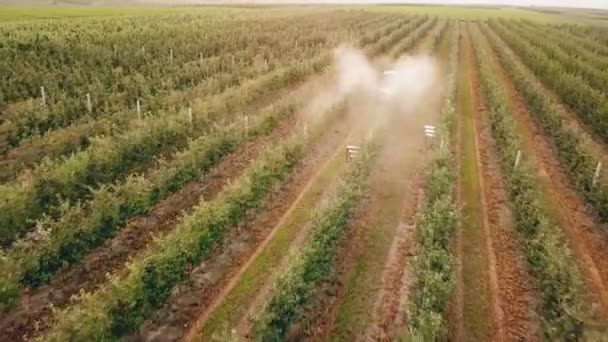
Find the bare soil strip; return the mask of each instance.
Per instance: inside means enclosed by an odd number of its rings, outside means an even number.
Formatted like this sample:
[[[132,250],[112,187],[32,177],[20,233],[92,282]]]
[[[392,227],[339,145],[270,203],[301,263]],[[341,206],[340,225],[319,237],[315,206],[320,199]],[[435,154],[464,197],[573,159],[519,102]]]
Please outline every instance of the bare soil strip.
[[[389,250],[387,262],[382,273],[379,293],[374,304],[372,319],[365,334],[367,340],[374,341],[389,341],[396,336],[407,336],[407,322],[402,322],[403,326],[396,323],[404,317],[404,305],[407,301],[411,284],[407,264],[407,260],[414,254],[414,231],[415,215],[423,201],[423,178],[421,173],[412,177],[417,181],[412,187],[416,192],[412,194],[414,205],[406,205],[394,239]]]
[[[296,210],[298,215],[302,215],[300,208],[304,201],[313,203],[321,198],[327,188],[319,187],[317,183],[327,185],[332,182],[333,177],[326,177],[325,173],[334,174],[340,167],[334,168],[329,166],[343,157],[343,147],[349,132],[349,125],[333,129],[332,139],[322,142],[311,154],[312,159],[306,167],[306,171],[296,179],[289,179],[286,192],[282,191],[277,195],[272,196],[273,202],[283,196],[282,205],[278,206],[271,205],[271,210],[257,217],[246,230],[254,228],[257,232],[253,241],[248,241],[247,250],[239,256],[234,258],[218,272],[226,275],[225,279],[213,285],[216,292],[214,296],[208,296],[203,289],[198,289],[197,297],[202,298],[208,297],[206,305],[200,305],[198,312],[189,317],[189,321],[181,326],[187,328],[182,331],[184,340],[194,340],[216,310],[224,304],[226,297],[233,294],[232,292],[262,253],[267,253],[266,249],[281,230],[290,230],[292,234],[281,238],[283,244],[288,245],[293,244],[306,230],[306,222],[295,223],[292,215]],[[234,308],[238,312],[230,311],[230,317],[219,317],[227,323],[225,334],[230,333],[233,328],[239,325],[239,317],[245,321],[248,304]],[[255,297],[255,292],[261,288],[253,288],[254,293],[237,293],[235,302],[248,302]],[[273,273],[270,269],[267,273],[251,274],[246,278],[259,277],[263,284],[265,278]],[[218,331],[203,331],[203,335],[208,338]],[[287,223],[294,223],[294,226],[286,227]],[[228,240],[233,246],[236,241]],[[245,279],[256,284],[255,280]],[[277,266],[268,265],[273,269]],[[244,314],[241,317],[237,312]],[[282,258],[278,258],[279,264]]]
[[[62,307],[70,303],[71,297],[82,290],[90,292],[106,281],[107,274],[123,267],[130,257],[144,250],[154,237],[164,234],[171,230],[183,213],[192,209],[202,198],[213,199],[230,180],[236,179],[257,156],[264,150],[265,146],[285,136],[293,128],[295,121],[291,118],[282,123],[270,135],[260,136],[244,145],[234,153],[226,157],[206,175],[188,184],[180,190],[152,208],[145,214],[132,219],[127,226],[113,238],[87,255],[81,263],[75,264],[57,274],[49,284],[38,289],[33,293],[25,293],[21,301],[22,305],[2,319],[0,323],[0,340],[16,341],[21,340],[44,328],[50,324],[52,308]]]
[[[541,128],[534,121],[523,100],[502,68],[496,56],[492,53],[492,61],[511,99],[512,106],[516,109],[518,126],[526,148],[523,153],[528,155],[536,160],[538,167],[538,174],[547,204],[551,206],[553,214],[566,234],[578,259],[587,286],[594,298],[602,306],[597,314],[602,316],[604,320],[608,319],[608,234],[597,218],[586,205],[584,199],[570,182],[561,168],[552,143],[543,133]]]
[[[376,301],[373,307],[372,321],[367,325],[367,331],[365,335],[368,340],[389,340],[394,337],[407,335],[406,311],[411,283],[408,268],[408,260],[414,253],[414,240],[413,236],[415,216],[423,200],[423,176],[417,174],[414,178],[417,183],[413,186],[417,193],[412,194],[415,199],[415,207],[405,205],[401,221],[397,229],[396,235],[391,245],[386,263],[381,278],[381,287],[376,297]],[[446,61],[450,48],[450,42],[449,35],[445,34],[446,30],[442,36],[438,37],[439,43],[437,50],[437,63],[440,75],[446,74]],[[428,46],[429,36],[416,49],[417,53],[424,53],[424,47]],[[438,81],[433,89],[442,94],[444,90]],[[445,24],[447,25],[455,25],[455,23]],[[440,30],[439,26],[434,30]]]
[[[486,195],[484,191],[484,182],[480,157],[478,129],[476,119],[480,116],[478,104],[479,100],[477,92],[477,75],[470,34],[467,30],[463,30],[461,51],[461,72],[459,84],[459,97],[458,116],[461,138],[460,153],[459,202],[462,207],[463,216],[459,234],[461,250],[457,254],[462,257],[460,281],[457,286],[461,288],[462,300],[461,312],[455,312],[458,326],[453,337],[455,341],[493,340],[504,341],[503,315],[498,294],[498,283],[496,273],[496,258],[490,228]]]
[[[481,177],[488,219],[490,237],[496,258],[495,263],[501,320],[504,327],[504,338],[510,341],[519,340],[531,341],[539,338],[540,321],[535,311],[536,304],[535,297],[530,276],[523,251],[519,248],[518,237],[514,227],[514,216],[509,205],[508,193],[504,183],[497,154],[496,144],[492,137],[491,129],[488,117],[484,110],[481,92],[478,79],[474,79],[475,106],[480,109],[474,112],[475,125],[479,143],[478,148],[481,166]]]
[[[436,119],[438,105],[434,102],[434,96],[428,96],[430,103],[425,103],[414,113],[406,113],[394,122],[387,134],[386,148],[378,159],[378,163],[371,176],[371,187],[368,207],[354,224],[354,231],[361,234],[350,239],[345,253],[339,257],[339,265],[343,265],[342,273],[338,277],[341,289],[336,298],[331,299],[336,310],[331,309],[323,331],[317,336],[327,336],[331,340],[353,341],[364,336],[369,325],[383,326],[380,322],[376,323],[373,310],[383,284],[383,280],[379,272],[385,268],[390,257],[389,252],[395,238],[399,233],[403,213],[413,213],[417,205],[417,194],[421,185],[421,171],[429,157],[426,151],[425,142],[421,129],[424,124],[433,123]],[[407,250],[400,250],[395,253],[402,256],[407,254]],[[403,258],[398,263],[403,267]],[[399,247],[408,247],[403,244]]]

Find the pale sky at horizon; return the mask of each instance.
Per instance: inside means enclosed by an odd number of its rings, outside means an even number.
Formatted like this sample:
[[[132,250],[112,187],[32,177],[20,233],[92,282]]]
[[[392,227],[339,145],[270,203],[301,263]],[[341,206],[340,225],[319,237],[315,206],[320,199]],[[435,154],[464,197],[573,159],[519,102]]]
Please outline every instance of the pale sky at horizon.
[[[608,9],[608,0],[582,0],[578,1],[574,0],[371,0],[353,0],[351,1],[347,0],[343,2],[368,2],[399,3],[426,4],[444,4],[491,5],[503,5],[526,6],[560,7],[596,8]]]

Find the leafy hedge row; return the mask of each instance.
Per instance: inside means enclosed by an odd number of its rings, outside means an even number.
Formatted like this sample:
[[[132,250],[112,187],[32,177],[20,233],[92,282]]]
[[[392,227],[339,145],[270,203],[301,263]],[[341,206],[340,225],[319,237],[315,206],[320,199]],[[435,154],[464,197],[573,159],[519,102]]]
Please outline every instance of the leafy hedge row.
[[[517,23],[504,21],[503,24],[514,33],[518,34],[522,38],[526,39],[545,53],[550,58],[558,62],[562,66],[565,71],[582,76],[588,82],[590,86],[600,92],[604,92],[608,85],[608,71],[603,63],[601,58],[593,54],[584,54],[584,49],[577,45],[566,41],[561,37],[555,37],[551,34],[537,27],[531,27]],[[543,38],[538,39],[539,35]]]
[[[99,32],[91,41],[73,40],[74,32],[64,29],[73,25],[69,22],[62,26],[53,28],[54,33],[16,24],[20,37],[4,40],[0,54],[1,66],[7,77],[0,79],[0,87],[8,102],[26,100],[15,104],[4,116],[5,121],[0,127],[0,141],[8,140],[11,146],[16,146],[20,140],[33,134],[40,134],[52,128],[63,127],[82,117],[101,117],[123,110],[126,102],[134,103],[135,99],[141,98],[150,110],[161,110],[164,104],[158,100],[174,92],[189,88],[205,79],[226,79],[221,82],[240,82],[243,76],[265,72],[265,59],[273,67],[279,61],[289,58],[305,58],[333,43],[334,36],[325,35],[325,31],[344,32],[344,28],[359,25],[351,19],[363,20],[360,13],[333,13],[325,15],[310,16],[303,20],[293,21],[283,17],[268,18],[260,21],[249,19],[239,25],[233,19],[205,27],[200,31],[192,29],[204,21],[194,22],[180,16],[167,17],[162,24],[151,25],[140,18],[130,28],[124,19],[116,19],[124,32],[117,33],[110,30]],[[39,106],[40,86],[46,86],[48,105],[45,109]],[[92,93],[93,113],[86,113],[85,93]],[[131,32],[131,40],[140,35],[142,45],[121,40],[126,32]],[[94,30],[96,25],[89,23],[80,30]],[[174,50],[173,63],[170,62],[170,48]],[[167,26],[174,34],[163,40],[168,34]],[[199,53],[204,53],[203,62],[199,60]],[[93,32],[77,32],[88,36]],[[217,48],[215,52],[209,49],[210,45]]]
[[[445,312],[455,285],[455,275],[450,243],[458,221],[458,212],[453,195],[454,177],[454,160],[449,143],[456,111],[455,107],[456,97],[456,78],[458,74],[459,46],[459,32],[456,30],[452,32],[449,60],[449,73],[446,84],[446,95],[443,101],[441,115],[440,136],[444,142],[443,146],[437,145],[434,151],[438,154],[429,167],[425,179],[425,200],[416,217],[415,224],[416,255],[410,263],[413,282],[413,289],[408,309],[408,322],[409,332],[414,340],[430,341],[445,338],[447,334],[446,329]]]
[[[593,185],[593,178],[598,159],[605,157],[591,154],[591,149],[580,135],[571,129],[563,120],[560,114],[560,104],[544,94],[542,86],[533,76],[528,73],[515,57],[493,32],[485,30],[507,72],[513,80],[516,87],[525,100],[536,120],[551,138],[556,147],[557,154],[562,164],[578,190],[583,194],[587,200],[596,210],[604,221],[608,221],[608,184],[603,182]]]
[[[390,48],[407,37],[417,28],[421,25],[429,20],[429,18],[424,16],[415,16],[415,17],[403,19],[402,24],[399,28],[394,31],[389,35],[383,37],[372,46],[365,48],[365,51],[368,55],[375,56],[385,52]]]
[[[397,57],[401,54],[412,49],[432,28],[436,26],[437,22],[437,17],[432,17],[416,27],[407,35],[406,39],[401,40],[399,44],[394,45],[390,53],[391,57]]]
[[[255,54],[248,50],[239,51],[232,54],[207,58],[202,62],[195,62],[197,68],[208,69],[202,82],[193,80],[191,88],[168,91],[151,98],[144,97],[142,101],[146,116],[151,115],[156,116],[167,114],[163,111],[177,112],[185,110],[184,106],[198,98],[203,98],[217,94],[231,87],[237,86],[249,79],[261,74],[296,62],[318,52],[316,48],[305,50],[307,37],[299,37],[300,44],[294,48],[291,43],[284,39],[274,49],[273,58],[269,59],[267,67],[263,65],[242,65],[241,59],[247,56],[254,58]],[[116,109],[109,115],[93,118],[86,117],[66,127],[55,129],[40,136],[36,135],[20,141],[18,146],[8,151],[6,158],[0,161],[0,182],[12,179],[25,168],[33,166],[45,157],[53,159],[89,146],[91,142],[90,137],[101,135],[113,135],[137,127],[138,122],[133,109],[127,109],[122,107]],[[380,16],[374,19],[367,18],[354,26],[354,31],[347,31],[356,35],[378,23],[382,24],[383,29],[366,36],[367,45],[377,40],[371,40],[377,32],[386,32],[385,25],[381,20],[397,21],[401,16]],[[346,35],[345,29],[338,30],[338,36]],[[19,120],[28,120],[25,115],[19,115]],[[41,105],[35,100],[32,105],[37,108]],[[233,63],[229,62],[233,57],[237,60]],[[287,48],[291,53],[284,53]],[[5,122],[10,126],[15,123]]]
[[[4,261],[0,261],[0,303],[7,307],[18,300],[18,294],[13,291],[19,288],[19,282],[24,286],[38,286],[45,283],[61,268],[68,264],[80,261],[85,254],[111,237],[131,218],[144,212],[214,166],[221,158],[234,151],[246,140],[261,134],[267,134],[285,117],[294,114],[296,107],[295,101],[291,100],[274,106],[259,117],[252,118],[250,125],[249,136],[243,135],[243,127],[239,124],[231,125],[193,141],[188,149],[177,153],[168,161],[163,162],[146,177],[135,175],[128,177],[125,181],[109,186],[104,186],[94,191],[90,202],[86,203],[86,207],[80,204],[72,205],[68,203],[61,205],[61,213],[57,219],[46,217],[37,223],[36,231],[27,239],[17,242]],[[2,289],[10,289],[14,296],[2,295]]]
[[[80,302],[57,313],[55,319],[56,324],[44,335],[39,337],[39,341],[95,340],[116,339],[135,330],[160,307],[169,296],[173,287],[187,278],[189,268],[198,264],[208,256],[214,246],[221,244],[229,230],[245,219],[247,212],[260,207],[271,192],[290,172],[302,158],[307,145],[318,139],[327,125],[327,121],[323,121],[311,129],[308,135],[296,134],[266,151],[263,156],[253,163],[239,179],[223,190],[215,200],[209,202],[203,201],[188,215],[164,238],[155,242],[144,254],[133,259],[127,266],[124,271],[112,276],[108,282],[94,292],[82,294]],[[334,115],[328,115],[324,120],[330,120]]]
[[[600,27],[585,25],[575,25],[563,24],[558,26],[559,31],[571,34],[568,38],[581,43],[589,50],[591,51],[608,57],[608,36],[604,29],[603,33]]]
[[[582,121],[592,127],[608,144],[608,100],[603,93],[591,87],[581,76],[565,71],[563,66],[557,61],[552,59],[521,36],[495,21],[490,21],[490,27],[513,49],[544,83],[552,87],[555,92],[572,110],[578,114]],[[544,38],[535,37],[536,41]]]
[[[480,44],[476,43],[475,48],[480,70],[482,89],[493,135],[497,148],[505,181],[509,190],[516,221],[516,228],[522,238],[520,241],[530,267],[530,273],[535,276],[539,297],[538,311],[543,323],[544,338],[548,340],[571,340],[580,338],[584,324],[588,322],[588,307],[583,298],[583,287],[580,274],[571,251],[565,244],[565,238],[559,228],[541,206],[542,201],[532,162],[524,158],[517,168],[512,167],[517,153],[522,145],[518,136],[513,109],[508,105],[509,99],[489,62],[490,57]],[[480,43],[480,36],[476,34],[474,41]]]
[[[369,175],[375,156],[375,147],[372,142],[362,147],[362,152],[356,161],[345,170],[345,174],[338,179],[338,185],[335,193],[327,205],[316,209],[312,212],[311,225],[313,231],[310,242],[300,253],[298,257],[285,272],[281,274],[274,285],[273,295],[255,319],[253,331],[254,340],[267,342],[272,341],[282,341],[291,325],[300,317],[304,308],[313,297],[318,285],[335,271],[335,255],[338,245],[348,228],[354,210],[365,192]]]
[[[608,52],[608,47],[599,44],[594,40],[585,38],[581,38],[573,34],[565,32],[553,26],[545,25],[541,25],[537,23],[533,23],[529,21],[524,21],[528,28],[544,34],[549,37],[551,42],[558,45],[571,56],[579,58],[582,61],[592,65],[600,72],[606,73],[608,69],[608,55],[605,54]]]
[[[67,202],[60,205],[60,211],[57,218],[44,218],[38,222],[36,231],[28,238],[18,241],[16,245],[0,263],[0,269],[3,275],[0,279],[0,307],[8,308],[18,300],[19,283],[26,286],[37,286],[48,281],[58,269],[68,263],[78,262],[86,252],[99,245],[114,234],[129,218],[142,213],[212,167],[220,158],[233,151],[245,140],[242,124],[235,123],[192,141],[187,149],[177,153],[166,161],[160,161],[158,167],[148,173],[146,177],[134,175],[121,182],[94,190],[89,201],[84,206],[79,203],[71,205]],[[292,114],[298,106],[296,95],[272,105],[263,115],[251,118],[249,136],[268,133],[284,117]]]
[[[189,139],[201,135],[210,130],[210,125],[217,123],[228,124],[232,121],[236,121],[240,111],[248,109],[252,104],[266,101],[282,89],[303,79],[307,76],[322,69],[327,64],[328,56],[324,55],[318,58],[297,64],[267,75],[204,101],[193,103],[194,120],[191,126],[185,115],[174,117],[166,116],[144,121],[141,127],[118,137],[96,138],[90,147],[65,159],[46,161],[34,170],[31,178],[24,182],[5,185],[0,185],[0,245],[6,245],[13,241],[17,235],[28,231],[33,225],[33,221],[45,213],[53,213],[60,199],[71,200],[88,199],[91,195],[91,187],[111,182],[139,168],[145,168],[156,156],[171,153],[187,146]]]

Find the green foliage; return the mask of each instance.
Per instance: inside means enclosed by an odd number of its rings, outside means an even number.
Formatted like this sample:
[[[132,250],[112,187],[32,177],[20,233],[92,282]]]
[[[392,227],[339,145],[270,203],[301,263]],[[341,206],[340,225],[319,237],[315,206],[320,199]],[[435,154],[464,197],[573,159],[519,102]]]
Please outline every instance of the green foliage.
[[[60,341],[73,339],[94,340],[111,337],[116,338],[133,331],[165,301],[174,285],[183,280],[187,273],[188,266],[196,265],[206,258],[213,247],[222,243],[227,231],[245,218],[248,211],[259,207],[274,188],[300,160],[306,140],[293,138],[284,142],[266,152],[264,156],[249,167],[245,174],[223,191],[216,200],[209,202],[202,201],[165,239],[156,242],[145,255],[134,259],[128,267],[125,275],[113,277],[110,282],[94,293],[85,296],[83,302],[58,314],[56,326],[45,336],[40,338],[46,341]]]
[[[499,80],[488,62],[489,58],[484,50],[476,43],[476,53],[481,72],[481,84],[485,97],[486,106],[494,139],[496,143],[503,172],[510,195],[516,220],[516,228],[522,237],[521,242],[530,267],[530,271],[535,277],[540,298],[538,310],[543,320],[544,338],[550,340],[560,339],[573,340],[581,338],[581,327],[589,321],[589,306],[583,301],[582,281],[570,248],[564,246],[564,235],[541,206],[540,190],[533,176],[533,164],[524,159],[517,168],[513,168],[513,162],[521,145],[514,120],[515,114],[512,108],[508,106],[509,100]]]
[[[592,181],[596,165],[601,156],[595,156],[590,152],[590,148],[584,140],[565,123],[559,113],[559,104],[544,93],[541,84],[533,78],[506,48],[493,33],[486,30],[486,33],[490,38],[497,51],[501,62],[505,65],[505,69],[509,74],[518,90],[525,100],[536,120],[551,138],[556,147],[556,151],[562,165],[579,191],[585,196],[587,200],[595,209],[604,221],[608,221],[608,184],[601,182],[594,187]]]
[[[455,273],[451,250],[451,240],[458,221],[458,211],[455,205],[453,195],[454,174],[453,165],[454,160],[448,144],[436,147],[437,156],[429,167],[425,179],[425,200],[416,217],[415,225],[416,255],[410,264],[414,285],[408,309],[408,326],[412,337],[427,341],[444,339],[447,335],[445,312],[455,286]],[[449,142],[455,116],[456,86],[456,77],[458,70],[459,48],[459,32],[454,30],[451,37],[451,49],[449,57],[449,74],[447,78],[446,93],[441,114],[442,122],[440,129],[444,142]]]
[[[47,282],[59,269],[67,264],[78,262],[86,253],[114,235],[131,217],[143,213],[149,208],[205,172],[224,156],[232,152],[244,141],[242,123],[237,122],[224,126],[213,125],[217,128],[190,143],[186,149],[158,162],[154,168],[147,171],[146,176],[134,175],[110,185],[91,190],[90,200],[71,204],[67,201],[59,202],[54,215],[43,218],[36,223],[36,231],[19,241],[9,254],[6,264],[0,265],[0,269],[6,276],[3,280],[12,287],[6,287],[7,295],[3,303],[13,302],[17,293],[12,290],[19,282],[28,286],[38,286]],[[293,114],[297,106],[296,96],[288,96],[285,100],[279,101],[263,111],[263,115],[250,116],[249,138],[268,133],[285,117]],[[286,78],[299,80],[309,73],[316,72],[327,63],[326,59],[321,58],[301,66],[294,66]],[[282,85],[282,74],[267,75],[265,82],[278,82],[273,87]],[[236,91],[229,91],[226,96],[218,98],[218,108],[225,108],[225,104],[221,103],[221,99],[231,99],[240,93]],[[254,82],[244,92],[254,91],[258,84]],[[206,113],[214,114],[218,112],[212,106]],[[248,98],[264,95],[255,91]],[[218,117],[215,122],[223,120]]]
[[[543,51],[539,46],[546,46],[542,42],[544,36],[532,36],[532,34],[525,34],[519,30],[515,30],[513,26],[491,20],[490,25],[523,60],[545,84],[551,86],[556,93],[569,107],[579,115],[582,121],[594,129],[604,140],[608,143],[608,100],[602,90],[594,89],[573,67],[568,68],[568,57],[560,57],[548,55],[550,47],[546,47]]]
[[[96,138],[88,149],[77,153],[68,158],[47,161],[34,170],[32,179],[25,183],[8,185],[6,191],[0,194],[0,243],[6,244],[14,240],[17,235],[31,229],[34,220],[43,214],[52,211],[60,199],[75,200],[91,198],[91,187],[111,182],[130,172],[139,168],[145,168],[157,155],[166,155],[187,146],[189,139],[200,135],[210,130],[209,126],[214,123],[230,124],[238,119],[237,113],[256,103],[267,101],[281,88],[299,81],[308,75],[317,71],[327,63],[325,55],[315,59],[297,64],[268,74],[222,93],[207,100],[193,103],[193,109],[197,114],[191,127],[185,116],[174,117],[166,116],[144,121],[141,127],[118,137]],[[15,198],[11,203],[6,198]]]

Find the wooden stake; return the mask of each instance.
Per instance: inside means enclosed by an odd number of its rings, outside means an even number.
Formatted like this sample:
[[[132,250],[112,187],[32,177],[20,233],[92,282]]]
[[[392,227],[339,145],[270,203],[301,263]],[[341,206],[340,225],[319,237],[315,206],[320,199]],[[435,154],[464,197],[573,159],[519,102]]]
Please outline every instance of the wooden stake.
[[[173,63],[173,49],[170,49],[170,63]]]
[[[142,116],[141,115],[141,104],[139,98],[138,100],[137,98],[136,107],[138,118],[139,119],[141,120]]]
[[[193,120],[192,107],[189,107],[188,110],[188,119],[191,126],[192,126],[193,122]]]
[[[515,170],[518,166],[520,162],[521,156],[521,152],[519,149],[517,152],[516,158],[514,164],[514,168]]]
[[[87,93],[86,95],[87,105],[87,109],[89,113],[92,113],[92,103],[90,93]]]
[[[199,60],[201,64],[203,61],[203,55],[201,52],[199,55]]]
[[[594,176],[592,183],[593,186],[595,187],[599,178],[600,173],[601,171],[602,163],[601,161],[597,164]]]
[[[41,99],[42,105],[46,106],[47,102],[46,104],[46,95],[44,86],[42,86],[40,87],[41,91]]]

